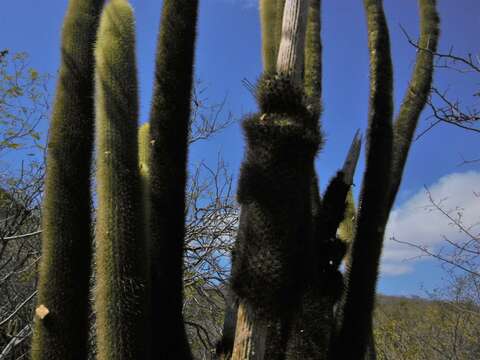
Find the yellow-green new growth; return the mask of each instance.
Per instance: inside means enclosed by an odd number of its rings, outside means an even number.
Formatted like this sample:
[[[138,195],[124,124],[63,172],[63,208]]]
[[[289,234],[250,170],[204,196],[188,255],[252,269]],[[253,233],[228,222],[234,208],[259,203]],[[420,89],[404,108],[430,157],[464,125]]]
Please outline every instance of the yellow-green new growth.
[[[146,228],[147,248],[149,245],[150,221],[150,167],[150,159],[152,143],[150,132],[150,126],[148,122],[140,126],[138,132],[138,161],[142,187],[142,194],[144,210],[145,224]]]
[[[96,67],[96,102],[97,179],[98,204],[96,238],[96,276],[95,304],[97,320],[97,360],[123,360],[146,359],[148,336],[146,329],[147,274],[142,199],[138,165],[137,138],[131,135],[137,133],[138,100],[135,55],[135,25],[132,9],[126,0],[113,0],[105,8],[101,18],[95,51]]]
[[[352,190],[350,190],[347,196],[346,203],[345,218],[341,223],[338,230],[338,234],[339,238],[349,244],[353,241],[354,235],[355,225],[356,211],[354,198]]]
[[[144,226],[147,254],[151,254],[151,242],[150,229],[151,225],[150,182],[150,159],[152,143],[150,132],[150,124],[147,122],[140,126],[138,130],[138,163],[140,174],[142,196],[144,216],[143,222]],[[151,265],[150,256],[147,256],[146,262],[149,269]],[[148,287],[150,288],[150,281]]]
[[[338,237],[347,244],[347,252],[344,258],[346,268],[350,266],[351,247],[354,239],[355,233],[356,215],[356,211],[355,202],[352,190],[350,189],[347,196],[346,203],[345,215],[344,219],[340,224],[338,230]]]
[[[140,174],[142,178],[148,180],[149,172],[150,152],[151,144],[150,127],[149,123],[143,123],[139,128],[138,132],[139,160],[139,164]]]

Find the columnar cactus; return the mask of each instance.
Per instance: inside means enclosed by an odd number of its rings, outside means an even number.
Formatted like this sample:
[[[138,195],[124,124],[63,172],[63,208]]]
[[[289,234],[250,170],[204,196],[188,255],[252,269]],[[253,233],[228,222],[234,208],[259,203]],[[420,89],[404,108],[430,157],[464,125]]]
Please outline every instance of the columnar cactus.
[[[252,176],[251,154],[257,149],[270,146],[273,136],[266,137],[254,143],[251,139],[255,133],[247,127],[247,153],[239,183],[239,200],[243,208],[237,243],[233,258],[232,281],[240,302],[237,331],[242,330],[243,339],[236,340],[232,359],[262,359],[257,350],[274,351],[277,340],[268,338],[281,336],[289,340],[286,350],[287,359],[311,358],[320,359],[363,359],[368,354],[374,356],[371,323],[378,269],[385,227],[390,209],[398,187],[413,132],[430,87],[432,70],[432,53],[436,47],[438,35],[438,21],[434,0],[420,0],[422,23],[421,42],[425,48],[417,58],[416,70],[406,99],[395,125],[395,136],[392,130],[393,106],[393,80],[388,29],[380,0],[365,0],[371,59],[371,87],[369,125],[367,137],[367,166],[362,184],[361,203],[356,225],[346,294],[342,301],[335,306],[341,295],[343,280],[338,268],[346,253],[346,246],[337,236],[338,227],[345,216],[346,202],[353,176],[356,160],[350,162],[334,177],[322,200],[318,199],[318,189],[313,171],[310,195],[311,213],[301,215],[310,218],[313,236],[306,231],[303,238],[292,237],[297,245],[296,252],[281,253],[289,247],[279,248],[283,241],[270,242],[267,235],[276,228],[271,224],[277,213],[269,211],[268,225],[250,214],[261,214],[258,209],[269,196],[275,197],[280,208],[280,196],[274,193],[287,193],[291,190],[285,182],[277,181],[278,190],[265,179],[271,179],[268,166],[287,166],[287,160],[276,159],[271,155]],[[307,1],[287,0],[283,18],[283,28],[276,70],[280,74],[266,75],[259,82],[259,89],[275,92],[272,97],[258,95],[262,129],[275,125],[279,113],[283,114],[283,125],[289,126],[287,119],[302,119],[302,110],[294,105],[298,87],[303,88],[301,98],[307,98],[307,110],[320,115],[321,77],[321,44],[319,36],[320,1],[309,0],[308,21],[304,13]],[[266,323],[261,316],[269,294],[275,287],[270,282],[267,290],[265,279],[272,281],[292,253],[297,261],[313,264],[310,275],[298,282],[299,287],[290,291],[289,297],[297,300],[298,306],[290,307],[297,316],[297,322],[279,324],[284,315],[269,320],[270,327],[280,327],[280,331],[261,331]],[[265,287],[260,293],[241,287],[243,278],[250,285],[262,280]],[[269,261],[264,260],[261,267],[252,266],[263,250],[270,255]],[[303,197],[297,196],[287,204],[291,208],[303,204]],[[273,89],[290,86],[288,96]],[[301,252],[305,248],[314,250],[314,257],[309,257]],[[320,319],[324,326],[315,326],[310,319]],[[282,234],[288,234],[289,224],[284,224]],[[392,147],[400,151],[392,159]],[[295,168],[292,172],[299,176],[303,172]],[[311,124],[316,124],[319,120],[312,117]],[[288,272],[291,277],[295,275],[296,269]],[[245,121],[246,126],[253,122],[250,118]],[[358,159],[358,148],[352,157]],[[281,293],[276,294],[282,304]],[[276,353],[264,355],[271,358]],[[302,43],[305,30],[306,42]],[[275,153],[265,150],[259,153]],[[307,237],[307,245],[301,243]],[[251,188],[258,192],[245,191]],[[285,281],[285,290],[290,288]],[[271,186],[262,187],[263,182]],[[247,304],[243,309],[242,302]]]
[[[161,29],[158,41],[154,91],[150,120],[151,154],[149,171],[151,187],[150,192],[152,225],[151,229],[152,263],[151,276],[152,287],[151,310],[153,328],[160,326],[169,330],[159,334],[154,329],[152,343],[152,356],[156,358],[181,360],[191,358],[182,318],[183,268],[183,246],[185,230],[185,192],[187,176],[187,163],[194,54],[198,0],[164,0]]]
[[[126,0],[113,0],[104,8],[98,33],[95,55],[96,59],[96,134],[97,150],[97,182],[98,204],[96,228],[96,275],[95,298],[97,341],[97,360],[112,360],[145,359],[148,349],[145,341],[148,337],[146,324],[147,298],[147,257],[144,233],[143,210],[138,162],[137,138],[131,134],[137,134],[138,98],[135,53],[135,26],[132,9]]]
[[[363,181],[348,278],[348,284],[345,299],[340,309],[339,333],[335,337],[331,351],[331,359],[362,359],[368,348],[372,346],[372,316],[374,305],[376,284],[385,228],[398,189],[415,128],[422,109],[425,105],[432,80],[433,64],[433,55],[437,46],[439,33],[438,28],[439,22],[435,0],[419,0],[421,25],[421,49],[418,53],[414,73],[398,116],[392,126],[393,107],[392,102],[392,73],[387,26],[381,2],[377,0],[364,0],[369,34],[369,45],[371,57],[371,84],[369,126],[367,149],[367,165]],[[369,354],[375,353],[369,348]]]
[[[92,251],[91,206],[90,187],[90,171],[93,147],[94,107],[93,101],[94,79],[94,66],[93,51],[99,15],[103,4],[103,0],[71,0],[66,15],[62,35],[62,56],[53,109],[47,155],[47,167],[42,219],[42,258],[39,273],[39,279],[35,325],[32,347],[32,360],[51,359],[86,359],[87,353],[89,298],[89,285]]]
[[[139,134],[141,147],[139,153],[136,139],[138,98],[136,83],[134,44],[134,23],[132,10],[125,0],[111,0],[104,13],[98,35],[96,53],[96,98],[98,157],[98,204],[96,266],[97,354],[98,359],[144,359],[150,356],[150,338],[156,339],[153,356],[162,358],[189,359],[190,353],[183,328],[182,315],[182,253],[187,147],[197,7],[197,1],[165,1],[158,55],[155,91],[152,114],[152,132],[145,126]],[[36,325],[33,346],[33,359],[87,359],[88,314],[91,247],[90,211],[91,201],[89,196],[94,114],[93,99],[94,41],[103,1],[71,0],[64,28],[62,48],[62,63],[51,130],[45,203],[43,251]],[[153,257],[147,259],[146,247],[151,247],[150,232],[158,236]],[[155,331],[160,323],[169,328],[171,336],[156,336]],[[151,207],[162,226],[148,228]],[[157,323],[146,324],[146,314],[152,314]],[[153,207],[149,195],[163,203]],[[174,82],[180,91],[172,95],[171,87]],[[153,284],[147,273],[154,269]],[[156,306],[149,306],[153,292]],[[148,179],[152,167],[153,180]]]
[[[231,351],[233,360],[276,359],[362,360],[375,355],[372,337],[372,316],[379,262],[386,222],[398,189],[418,117],[424,106],[432,80],[433,56],[438,40],[438,18],[434,0],[420,0],[421,33],[415,70],[397,119],[393,122],[393,78],[388,29],[380,0],[364,0],[369,36],[371,87],[366,167],[355,226],[345,224],[353,221],[351,186],[360,148],[360,136],[356,134],[343,168],[334,176],[321,198],[313,161],[323,142],[319,119],[321,112],[321,77],[320,0],[261,0],[264,73],[257,84],[255,96],[260,110],[242,121],[247,145],[238,188],[238,199],[242,207],[238,237],[233,254],[231,284],[235,294],[229,315],[238,310],[237,322],[229,318],[222,355],[225,360]],[[128,0],[111,0],[103,14],[96,45],[96,108],[98,211],[96,235],[96,268],[97,355],[98,359],[191,359],[182,316],[182,271],[189,126],[198,0],[164,0],[150,122],[137,132],[138,99],[134,49],[134,19]],[[91,246],[89,179],[93,133],[93,43],[103,2],[99,0],[71,0],[63,32],[62,63],[54,107],[48,155],[44,218],[43,252],[32,354],[33,360],[87,359],[88,310]],[[339,266],[353,237],[345,282]]]
[[[353,245],[352,270],[349,274],[348,285],[345,305],[342,309],[343,321],[339,335],[334,338],[332,359],[361,359],[365,354],[369,337],[372,331],[372,317],[379,261],[387,216],[386,209],[389,190],[392,146],[393,86],[393,72],[390,53],[389,35],[386,21],[381,2],[374,0],[366,0],[365,5],[367,18],[369,46],[371,56],[370,71],[371,90],[370,97],[369,127],[367,143],[367,164],[362,185],[361,202],[361,208],[357,220],[356,236]],[[359,299],[357,303],[351,302],[350,297]],[[373,266],[364,266],[370,262]]]

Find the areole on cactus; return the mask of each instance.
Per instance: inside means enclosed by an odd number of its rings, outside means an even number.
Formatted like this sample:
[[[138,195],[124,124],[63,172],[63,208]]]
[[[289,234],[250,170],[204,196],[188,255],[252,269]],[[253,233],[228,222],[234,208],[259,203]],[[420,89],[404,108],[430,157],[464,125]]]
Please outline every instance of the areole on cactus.
[[[44,205],[42,259],[32,353],[32,359],[87,359],[90,267],[93,254],[90,213],[90,172],[95,124],[97,201],[95,248],[96,357],[100,359],[192,359],[182,315],[182,270],[190,113],[198,5],[198,0],[164,0],[157,50],[154,91],[149,123],[138,129],[138,97],[134,48],[135,35],[133,11],[126,0],[110,0],[104,8],[100,0],[71,0],[62,35],[62,61],[51,124]],[[218,359],[297,359],[362,360],[375,357],[372,335],[372,311],[385,226],[398,188],[418,118],[425,104],[432,78],[433,56],[439,37],[436,0],[420,0],[421,35],[415,70],[397,119],[393,121],[393,77],[388,28],[381,0],[364,0],[369,39],[371,88],[368,132],[366,138],[367,159],[359,205],[356,211],[351,188],[362,141],[357,131],[344,163],[321,196],[314,161],[324,142],[320,124],[322,87],[322,47],[320,35],[321,0],[260,0],[264,73],[259,77],[255,94],[259,110],[243,120],[246,150],[238,185],[238,200],[242,208],[237,240],[232,256],[232,279],[223,339],[217,348]],[[338,267],[346,257],[347,270],[344,275]]]

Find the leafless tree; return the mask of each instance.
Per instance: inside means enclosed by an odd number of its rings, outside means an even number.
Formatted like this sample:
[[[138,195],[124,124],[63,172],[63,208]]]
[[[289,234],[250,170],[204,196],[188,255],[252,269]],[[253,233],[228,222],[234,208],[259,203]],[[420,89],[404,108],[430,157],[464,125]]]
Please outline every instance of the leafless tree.
[[[428,189],[425,189],[431,210],[441,213],[446,221],[463,235],[463,240],[453,240],[439,233],[443,240],[443,246],[433,249],[421,244],[415,244],[404,239],[393,239],[396,241],[418,249],[422,254],[437,259],[441,263],[449,277],[449,284],[437,292],[437,298],[443,292],[443,298],[447,297],[463,304],[473,302],[477,307],[479,314],[480,296],[480,233],[478,229],[479,223],[465,224],[464,211],[461,204],[453,208],[447,208],[442,200],[434,198]],[[433,85],[428,103],[431,111],[430,124],[417,135],[417,139],[423,136],[430,130],[440,124],[446,124],[458,127],[472,133],[480,133],[480,89],[474,92],[470,99],[458,98],[448,89],[442,89]],[[435,52],[436,68],[441,70],[455,72],[462,77],[468,77],[477,87],[480,77],[480,53],[456,54],[452,46],[447,52]],[[408,42],[417,49],[428,51],[427,49],[420,49],[418,43],[411,38],[406,31],[402,28]],[[462,158],[462,165],[480,162],[478,158],[466,159]],[[480,201],[480,194],[472,192],[474,198]]]
[[[440,124],[447,124],[461,128],[476,133],[480,133],[480,88],[473,92],[471,99],[460,99],[452,93],[452,89],[441,89],[436,86],[432,86],[431,93],[428,103],[432,114],[428,117],[430,124],[417,135],[417,140],[433,128]],[[474,54],[459,55],[455,53],[453,47],[447,52],[434,52],[436,60],[435,67],[440,70],[457,72],[459,76],[471,79],[472,83],[477,85],[480,78],[480,53]],[[421,49],[416,41],[412,39],[403,27],[402,30],[410,44],[418,50],[428,51],[428,49]]]
[[[5,50],[0,52],[0,177],[0,359],[19,359],[25,355],[29,345],[23,341],[31,335],[32,308],[36,285],[36,266],[40,257],[39,227],[41,214],[40,209],[44,171],[42,138],[36,127],[47,118],[49,107],[49,95],[47,89],[49,76],[38,72],[29,66],[27,53],[12,53]]]

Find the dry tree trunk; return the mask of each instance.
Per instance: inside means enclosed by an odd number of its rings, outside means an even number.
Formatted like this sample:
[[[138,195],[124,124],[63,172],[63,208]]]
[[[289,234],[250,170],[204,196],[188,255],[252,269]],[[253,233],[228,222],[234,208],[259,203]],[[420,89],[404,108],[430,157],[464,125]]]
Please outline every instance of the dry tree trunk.
[[[268,328],[268,322],[258,318],[253,307],[242,301],[239,305],[237,315],[237,322],[232,360],[243,360],[247,359],[252,360],[263,360],[265,353]]]
[[[301,83],[303,72],[305,39],[308,15],[308,0],[286,0],[283,16],[282,31],[281,39],[277,62],[277,72],[289,75],[293,82],[297,84]]]

